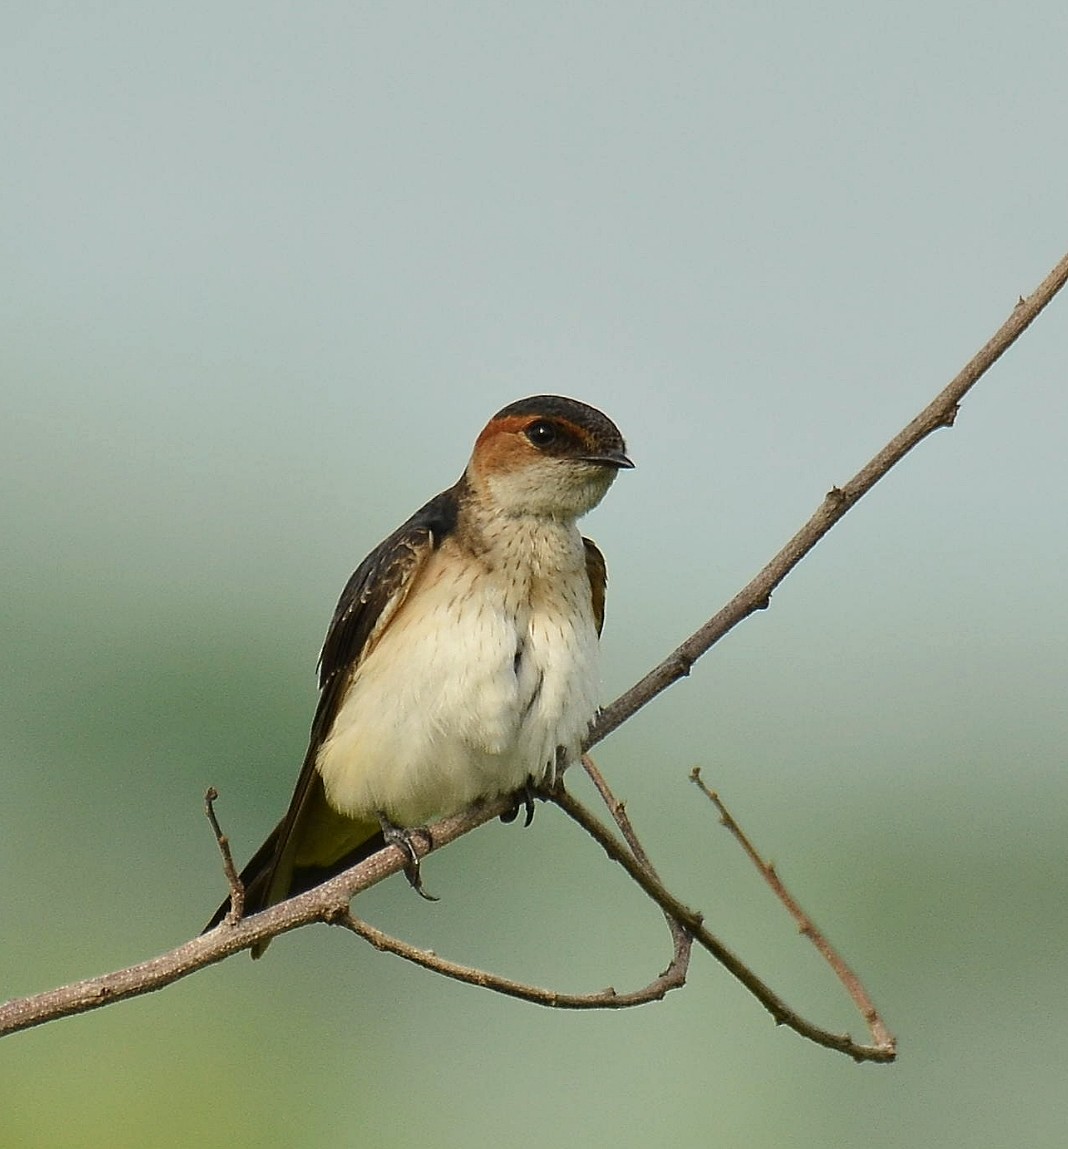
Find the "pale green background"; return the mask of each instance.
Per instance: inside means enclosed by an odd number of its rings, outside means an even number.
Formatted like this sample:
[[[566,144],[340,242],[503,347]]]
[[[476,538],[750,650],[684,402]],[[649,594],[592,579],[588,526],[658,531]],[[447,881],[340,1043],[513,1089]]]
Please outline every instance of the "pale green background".
[[[483,420],[517,396],[555,390],[601,405],[620,423],[637,462],[587,524],[611,566],[604,696],[615,696],[739,588],[817,505],[944,384],[1065,249],[1068,12],[1063,3],[890,5],[6,4],[0,16],[1,615],[0,996],[29,992],[151,956],[194,933],[224,892],[199,800],[210,782],[241,857],[256,845],[287,802],[314,701],[313,661],[337,592],[366,549],[460,471]],[[1068,1136],[1068,845],[1066,301],[1061,299],[969,398],[954,431],[937,434],[853,512],[773,599],[678,686],[604,745],[599,756],[671,882],[794,1003],[829,1025],[860,1030],[846,1003],[685,779],[697,762],[861,972],[901,1040],[898,1066],[858,1066],[779,1029],[712,961],[696,956],[690,987],[660,1004],[621,1014],[556,1014],[434,979],[323,927],[280,941],[260,965],[239,957],[154,996],[12,1037],[0,1044],[0,1145],[18,1147],[273,1146],[1062,1146]],[[530,831],[493,825],[426,864],[433,907],[393,880],[360,903],[373,920],[448,955],[563,988],[629,987],[662,967],[667,951],[657,917],[558,814],[544,809]]]

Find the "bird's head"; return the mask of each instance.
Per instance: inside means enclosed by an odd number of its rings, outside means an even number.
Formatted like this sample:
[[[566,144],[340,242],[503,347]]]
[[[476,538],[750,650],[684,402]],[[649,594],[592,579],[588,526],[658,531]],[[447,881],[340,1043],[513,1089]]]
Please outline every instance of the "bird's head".
[[[566,519],[575,519],[599,504],[620,469],[634,466],[625,453],[625,443],[616,425],[597,409],[573,399],[556,396],[535,396],[514,402],[497,413],[479,435],[466,473],[474,489],[505,515],[532,515]]]

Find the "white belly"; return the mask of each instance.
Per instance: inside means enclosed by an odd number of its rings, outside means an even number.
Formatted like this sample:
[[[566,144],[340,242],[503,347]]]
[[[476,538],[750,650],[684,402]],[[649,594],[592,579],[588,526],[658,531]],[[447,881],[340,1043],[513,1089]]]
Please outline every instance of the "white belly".
[[[415,591],[355,673],[331,731],[316,757],[330,805],[351,817],[367,821],[380,811],[396,824],[408,827],[456,812],[477,799],[517,790],[531,776],[540,781],[553,772],[558,745],[570,759],[576,757],[597,707],[597,637],[577,530],[566,569],[547,579],[523,582],[458,561],[448,545],[431,557]]]

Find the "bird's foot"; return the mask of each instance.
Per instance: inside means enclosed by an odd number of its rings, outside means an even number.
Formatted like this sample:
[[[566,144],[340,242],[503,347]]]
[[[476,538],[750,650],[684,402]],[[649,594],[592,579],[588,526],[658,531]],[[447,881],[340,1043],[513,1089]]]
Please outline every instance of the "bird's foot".
[[[398,847],[406,857],[404,873],[412,888],[425,900],[434,901],[440,900],[426,891],[423,887],[420,866],[420,858],[414,843],[416,835],[422,839],[428,851],[432,846],[432,840],[429,830],[424,825],[408,828],[397,826],[384,814],[380,812],[377,815],[385,842]]]
[[[529,827],[533,820],[535,809],[535,798],[538,793],[532,778],[528,776],[527,780],[522,789],[516,792],[514,806],[500,815],[501,822],[510,823],[516,819],[521,808],[525,810],[524,827]]]

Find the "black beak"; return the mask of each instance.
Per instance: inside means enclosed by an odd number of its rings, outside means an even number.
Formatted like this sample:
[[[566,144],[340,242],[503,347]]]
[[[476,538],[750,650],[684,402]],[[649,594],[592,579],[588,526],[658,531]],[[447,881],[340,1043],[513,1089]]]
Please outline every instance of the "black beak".
[[[614,450],[601,453],[583,456],[583,461],[614,467],[618,469],[633,469],[635,465],[622,450]]]

